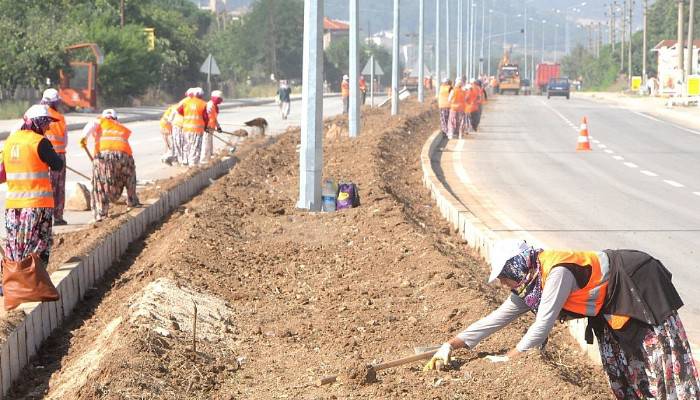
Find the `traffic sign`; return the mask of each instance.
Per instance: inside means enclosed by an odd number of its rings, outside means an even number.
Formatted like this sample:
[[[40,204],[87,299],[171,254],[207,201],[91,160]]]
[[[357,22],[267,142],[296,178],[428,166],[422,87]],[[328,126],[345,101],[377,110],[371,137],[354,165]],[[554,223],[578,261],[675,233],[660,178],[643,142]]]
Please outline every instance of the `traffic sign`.
[[[207,74],[216,75],[220,75],[221,73],[219,68],[214,58],[210,53],[200,68],[200,72]]]
[[[363,69],[361,73],[361,75],[369,75],[372,73],[371,68],[371,61],[368,61]],[[382,69],[379,64],[375,61],[374,71],[374,75],[381,76],[385,75]]]

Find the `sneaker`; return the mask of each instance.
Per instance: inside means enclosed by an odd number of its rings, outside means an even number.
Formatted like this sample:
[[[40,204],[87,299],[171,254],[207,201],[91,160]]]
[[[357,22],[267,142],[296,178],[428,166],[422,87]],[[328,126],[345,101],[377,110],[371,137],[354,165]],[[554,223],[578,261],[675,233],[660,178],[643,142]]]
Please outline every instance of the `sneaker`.
[[[67,221],[62,218],[58,218],[60,219],[54,219],[53,225],[56,226],[60,226],[67,225]]]

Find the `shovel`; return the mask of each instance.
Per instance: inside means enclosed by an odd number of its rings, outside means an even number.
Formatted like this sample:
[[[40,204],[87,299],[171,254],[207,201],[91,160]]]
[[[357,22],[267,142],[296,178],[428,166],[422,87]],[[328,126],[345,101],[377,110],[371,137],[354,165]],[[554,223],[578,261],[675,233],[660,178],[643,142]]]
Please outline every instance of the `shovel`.
[[[374,365],[369,365],[366,372],[365,381],[369,382],[373,381],[376,376],[376,372],[381,370],[395,367],[418,361],[429,359],[436,353],[437,349],[435,350],[427,351],[410,356]],[[321,378],[318,382],[318,386],[319,386],[336,382],[337,375],[332,375]]]

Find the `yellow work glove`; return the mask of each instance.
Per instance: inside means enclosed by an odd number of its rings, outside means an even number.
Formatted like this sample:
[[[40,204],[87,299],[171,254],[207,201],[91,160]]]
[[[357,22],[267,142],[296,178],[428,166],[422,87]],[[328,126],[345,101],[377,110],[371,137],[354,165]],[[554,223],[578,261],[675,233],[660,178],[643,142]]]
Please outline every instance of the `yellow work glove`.
[[[87,148],[87,139],[88,138],[84,137],[80,139],[80,144],[81,148]]]
[[[448,366],[451,360],[451,356],[452,346],[446,342],[441,346],[426,365],[424,366],[423,371],[427,371],[439,369],[437,363],[441,362],[443,366]]]

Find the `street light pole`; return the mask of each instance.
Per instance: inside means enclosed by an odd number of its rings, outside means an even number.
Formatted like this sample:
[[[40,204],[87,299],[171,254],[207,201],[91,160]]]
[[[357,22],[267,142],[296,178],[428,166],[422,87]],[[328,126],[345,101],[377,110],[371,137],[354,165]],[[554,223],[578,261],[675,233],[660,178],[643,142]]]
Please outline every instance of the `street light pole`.
[[[524,4],[523,19],[524,24],[523,31],[524,47],[523,45],[524,59],[524,76],[529,76],[528,74],[528,70],[527,47],[527,31],[528,33],[527,24],[527,6],[528,5]]]
[[[544,52],[545,34],[545,28],[546,20],[542,20],[542,39],[541,58],[541,63],[544,63]]]
[[[558,62],[557,61],[557,54],[558,36],[558,29],[559,25],[557,24],[555,24],[555,28],[554,45],[554,50],[553,48],[554,54],[554,63]]]
[[[471,78],[476,78],[476,36],[477,4],[477,0],[474,0],[473,3],[471,23],[471,45],[470,50],[472,62]],[[485,0],[481,0],[482,4],[482,8],[485,7]],[[481,39],[483,42],[483,37]]]
[[[628,5],[629,9],[628,10],[629,14],[628,27],[628,34],[629,40],[628,51],[627,64],[628,62],[627,69],[628,81],[631,86],[632,66],[632,43],[633,37],[632,32],[633,26],[632,28],[633,20],[633,4],[634,0],[628,0]]]
[[[441,19],[441,15],[440,8],[441,0],[436,0],[436,10],[435,33],[435,75],[436,79],[434,83],[435,91],[435,97],[438,98],[439,94],[439,88],[442,81],[441,76],[440,54],[441,46],[440,47],[441,40],[440,25]]]
[[[419,54],[419,58],[418,65],[419,63],[418,80],[418,101],[422,103],[424,100],[424,33],[424,0],[419,0],[419,43],[418,48]]]
[[[678,62],[679,78],[684,81],[684,45],[683,41],[684,31],[684,10],[683,8],[684,4],[683,0],[678,0],[678,29],[677,33],[678,41]]]
[[[449,0],[446,0],[445,3],[446,28],[446,76],[451,77],[451,54],[450,47],[451,49],[450,42],[451,37],[450,26],[450,11]]]
[[[488,44],[488,48],[487,65],[488,75],[491,75],[491,62],[492,52],[491,54],[492,48],[492,15],[493,11],[491,8],[489,11],[489,29]]]
[[[643,77],[642,78],[646,85],[647,75],[647,20],[648,4],[647,0],[643,0],[643,40],[642,63],[642,73]]]
[[[462,76],[463,72],[464,41],[463,26],[463,0],[457,0],[457,47],[456,72],[456,76]]]
[[[391,115],[398,115],[399,111],[399,95],[398,91],[399,81],[399,68],[400,70],[399,59],[400,32],[399,25],[400,17],[399,4],[400,0],[394,0],[393,29],[393,38],[392,61],[392,82]]]
[[[484,75],[483,64],[484,53],[485,31],[485,13],[486,7],[485,0],[483,0],[482,6],[481,35],[480,46],[479,69],[479,75]]]
[[[685,62],[685,72],[686,76],[694,74],[692,69],[694,52],[693,46],[694,12],[694,0],[690,0],[689,7],[689,14],[688,35],[688,39],[687,41],[689,50]]]
[[[350,28],[349,53],[349,66],[350,90],[348,123],[349,127],[349,137],[352,138],[359,136],[360,126],[360,117],[359,74],[359,20],[358,16],[359,12],[359,0],[350,0],[349,4]]]

